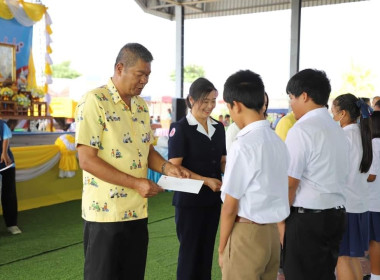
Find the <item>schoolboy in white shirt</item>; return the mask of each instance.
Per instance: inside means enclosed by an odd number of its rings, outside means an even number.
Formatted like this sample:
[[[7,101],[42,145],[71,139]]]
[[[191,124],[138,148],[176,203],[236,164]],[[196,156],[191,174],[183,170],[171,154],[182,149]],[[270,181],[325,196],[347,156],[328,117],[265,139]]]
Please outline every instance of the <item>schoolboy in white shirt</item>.
[[[331,280],[336,278],[334,272],[337,261],[340,243],[345,227],[345,214],[343,189],[347,182],[349,160],[348,155],[349,151],[347,139],[342,129],[332,118],[329,114],[326,107],[331,89],[329,80],[323,71],[311,69],[306,69],[297,73],[289,80],[286,90],[289,96],[291,106],[297,121],[289,131],[285,142],[290,153],[289,178],[289,202],[291,206],[291,214],[286,220],[283,267],[286,279],[297,280]]]
[[[224,92],[223,96],[232,117],[241,130],[233,143],[227,156],[227,163],[223,181],[221,198],[224,202],[221,214],[221,221],[219,255],[219,264],[222,270],[222,279],[257,279],[268,280],[277,278],[280,259],[280,241],[277,223],[283,220],[289,215],[287,170],[289,157],[286,146],[270,127],[269,123],[264,117],[264,85],[259,75],[247,70],[237,72],[228,78],[224,86]]]

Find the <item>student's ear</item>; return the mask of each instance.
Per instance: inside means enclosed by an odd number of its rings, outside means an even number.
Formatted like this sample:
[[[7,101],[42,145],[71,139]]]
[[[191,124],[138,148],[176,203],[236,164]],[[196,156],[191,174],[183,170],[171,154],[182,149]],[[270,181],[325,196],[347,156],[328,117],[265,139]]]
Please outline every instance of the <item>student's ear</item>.
[[[234,101],[233,100],[233,105],[234,105],[232,109],[234,109],[236,113],[240,113],[242,110],[242,104],[240,102]]]
[[[298,97],[304,102],[308,102],[306,101],[312,100],[310,98],[306,92],[302,92],[302,94]]]

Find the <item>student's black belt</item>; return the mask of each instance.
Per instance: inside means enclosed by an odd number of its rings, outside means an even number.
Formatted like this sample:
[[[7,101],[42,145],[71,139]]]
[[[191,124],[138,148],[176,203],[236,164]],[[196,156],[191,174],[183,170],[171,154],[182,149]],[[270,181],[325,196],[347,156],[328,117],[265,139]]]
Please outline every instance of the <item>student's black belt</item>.
[[[324,209],[311,209],[300,207],[293,207],[292,205],[291,210],[291,212],[302,213],[320,213],[328,211],[336,210],[345,211],[345,207],[343,206],[337,206],[332,208]]]

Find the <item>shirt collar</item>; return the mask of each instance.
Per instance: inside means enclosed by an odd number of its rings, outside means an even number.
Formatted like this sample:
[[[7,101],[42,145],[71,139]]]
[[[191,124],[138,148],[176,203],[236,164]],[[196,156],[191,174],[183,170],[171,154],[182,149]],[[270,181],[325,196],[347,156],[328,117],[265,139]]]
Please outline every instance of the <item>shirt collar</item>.
[[[360,128],[358,123],[352,123],[354,124],[350,124],[344,127],[343,126],[343,130],[348,130]]]
[[[107,85],[107,88],[111,97],[111,98],[115,105],[116,104],[119,102],[122,102],[123,106],[124,106],[125,110],[135,111],[133,108],[137,106],[135,104],[137,101],[137,97],[135,96],[134,95],[131,99],[131,106],[132,108],[128,108],[128,107],[125,103],[120,96],[120,95],[112,80],[112,78],[109,78]]]
[[[306,120],[312,117],[317,116],[329,115],[326,107],[322,107],[324,108],[320,108],[314,109],[308,112],[301,117],[298,121],[298,123]]]
[[[239,131],[236,137],[236,138],[239,137],[243,136],[248,133],[254,130],[256,130],[265,127],[270,127],[270,125],[269,121],[265,120],[261,120],[259,121],[255,121],[247,125],[242,129]]]
[[[122,100],[117,89],[114,84],[111,78],[110,77],[107,84],[107,88],[112,99],[114,103],[115,104]]]
[[[216,129],[215,128],[213,125],[219,124],[211,118],[209,117],[207,120],[208,134],[204,128],[196,119],[192,114],[191,111],[189,111],[186,117],[187,121],[188,121],[189,125],[197,125],[197,131],[203,134],[209,138],[211,140],[212,137],[215,132]]]

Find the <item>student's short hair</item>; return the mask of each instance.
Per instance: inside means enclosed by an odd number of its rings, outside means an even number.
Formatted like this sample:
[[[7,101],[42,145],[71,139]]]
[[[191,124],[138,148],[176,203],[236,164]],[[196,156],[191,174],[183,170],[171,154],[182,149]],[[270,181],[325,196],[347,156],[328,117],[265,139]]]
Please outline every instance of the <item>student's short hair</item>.
[[[140,59],[148,63],[150,63],[153,59],[153,57],[149,50],[142,45],[138,43],[128,43],[122,47],[116,59],[115,66],[115,68],[118,63],[122,63],[126,68],[134,66],[139,59]]]
[[[241,70],[232,75],[225,81],[224,87],[223,98],[225,102],[230,104],[231,107],[233,107],[233,101],[240,102],[246,107],[254,110],[258,113],[263,108],[265,100],[264,99],[265,90],[263,82],[259,75],[249,70]]]
[[[305,69],[295,74],[288,82],[286,89],[287,94],[291,94],[295,96],[295,97],[299,97],[303,92],[307,93],[309,97],[313,100],[315,104],[320,105],[327,105],[328,101],[331,90],[330,82],[325,72],[320,70],[312,69]]]
[[[268,92],[264,92],[265,95],[267,99],[267,101],[265,105],[266,105],[266,108],[264,112],[264,117],[267,118],[268,116],[268,112],[267,114],[269,103],[269,97],[267,93]],[[264,100],[265,102],[265,99]]]
[[[205,78],[200,78],[196,79],[191,85],[189,90],[189,94],[186,99],[186,103],[189,109],[193,108],[192,107],[190,102],[190,98],[191,96],[194,101],[194,102],[203,101],[213,90],[218,91],[215,87],[210,81]]]
[[[377,102],[376,100],[375,107],[380,107],[380,100],[378,100]]]

